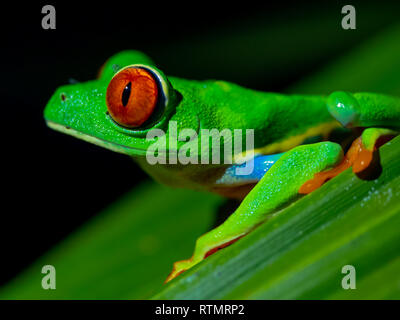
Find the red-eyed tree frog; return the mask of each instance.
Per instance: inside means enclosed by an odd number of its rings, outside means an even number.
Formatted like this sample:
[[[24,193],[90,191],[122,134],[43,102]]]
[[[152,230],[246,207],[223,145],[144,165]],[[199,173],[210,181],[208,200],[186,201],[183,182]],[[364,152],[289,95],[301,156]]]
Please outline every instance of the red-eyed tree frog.
[[[49,127],[95,144],[130,156],[157,181],[171,186],[210,191],[228,197],[242,199],[240,205],[225,222],[197,239],[192,258],[175,263],[167,282],[197,264],[214,252],[232,243],[247,234],[281,208],[299,197],[314,190],[349,167],[356,173],[365,171],[372,161],[376,148],[391,137],[397,135],[400,128],[400,98],[376,93],[363,93],[333,92],[330,96],[288,95],[251,90],[232,83],[221,81],[196,81],[167,76],[143,53],[136,51],[124,51],[113,56],[103,65],[96,80],[66,85],[57,89],[44,110],[44,117]],[[198,147],[192,149],[191,159],[210,158],[201,142],[203,129],[238,133],[242,135],[241,155],[235,154],[235,148],[231,148],[232,161],[208,162],[196,161],[184,163],[175,160],[180,151],[187,152],[187,143],[193,143]],[[156,157],[175,159],[169,162],[149,163],[147,155],[156,140],[166,147],[156,152]],[[237,170],[249,161],[253,162],[253,171],[239,175]],[[248,129],[253,131],[253,143],[249,146],[245,142]],[[171,139],[184,132],[191,132],[185,139]],[[250,152],[252,157],[242,157],[243,152]],[[165,135],[153,135],[155,129]],[[228,143],[235,143],[227,138]]]

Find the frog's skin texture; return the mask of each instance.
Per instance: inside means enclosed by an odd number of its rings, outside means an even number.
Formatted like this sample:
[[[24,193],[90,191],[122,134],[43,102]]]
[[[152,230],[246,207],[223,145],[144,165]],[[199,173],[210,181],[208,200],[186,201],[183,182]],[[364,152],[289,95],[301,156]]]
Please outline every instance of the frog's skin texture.
[[[248,233],[283,206],[296,199],[301,194],[306,194],[316,189],[327,180],[352,166],[355,173],[366,169],[371,162],[375,151],[382,139],[397,135],[400,127],[400,98],[374,93],[360,93],[334,92],[329,97],[319,96],[287,95],[255,91],[222,81],[195,81],[165,76],[145,54],[135,51],[124,51],[110,58],[101,69],[98,79],[89,82],[66,85],[57,89],[45,108],[44,116],[49,127],[87,141],[130,156],[157,181],[173,186],[211,191],[224,196],[243,199],[236,211],[222,224],[204,235],[197,240],[193,256],[189,259],[177,262],[167,280],[168,281],[195,265],[217,250],[230,244]],[[178,134],[183,129],[193,129],[200,135],[200,129],[242,129],[243,135],[246,129],[254,129],[254,170],[250,176],[237,176],[234,169],[240,164],[216,164],[162,164],[150,165],[146,160],[146,150],[154,141],[146,141],[146,134],[157,127],[168,134],[170,121],[176,121]],[[106,94],[109,82],[127,66],[146,68],[157,78],[162,95],[162,107],[152,121],[137,128],[127,128],[116,123],[107,111]],[[345,155],[342,146],[346,145],[346,139],[333,139],[334,132],[340,132],[343,137],[351,138],[357,137]],[[179,142],[172,151],[166,139],[166,152],[177,152],[185,142]]]

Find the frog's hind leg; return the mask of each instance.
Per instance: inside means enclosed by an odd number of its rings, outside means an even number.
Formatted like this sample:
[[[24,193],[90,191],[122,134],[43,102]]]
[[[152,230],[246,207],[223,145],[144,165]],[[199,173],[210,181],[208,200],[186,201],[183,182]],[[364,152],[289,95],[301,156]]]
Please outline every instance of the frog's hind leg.
[[[396,130],[400,129],[400,98],[376,93],[356,93],[352,94],[347,92],[338,91],[331,94],[327,100],[327,107],[332,116],[341,123],[344,127],[355,128],[355,127],[366,128],[372,127],[379,128],[390,128]]]
[[[343,157],[343,152],[340,145],[332,142],[322,142],[313,144],[299,146],[289,151],[282,155],[244,199],[240,205],[232,215],[221,225],[202,236],[197,240],[194,252],[191,258],[186,260],[175,262],[173,270],[165,282],[167,282],[174,278],[184,271],[190,268],[218,250],[229,245],[245,235],[267,219],[275,212],[282,208],[297,197],[299,188],[317,173],[333,167],[342,161]]]
[[[356,93],[352,94],[347,92],[334,92],[328,98],[327,103],[327,107],[332,116],[344,126],[348,128],[365,128],[361,136],[361,148],[366,152],[372,152],[377,148],[395,136],[399,134],[400,128],[400,98],[381,94],[371,93]],[[353,166],[354,173],[360,171],[363,167]]]

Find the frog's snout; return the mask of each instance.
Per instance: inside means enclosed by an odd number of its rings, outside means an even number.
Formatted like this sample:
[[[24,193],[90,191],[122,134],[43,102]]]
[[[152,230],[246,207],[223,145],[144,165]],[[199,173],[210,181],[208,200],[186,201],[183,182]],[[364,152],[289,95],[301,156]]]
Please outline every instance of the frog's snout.
[[[327,107],[330,114],[344,126],[349,127],[353,126],[357,121],[359,105],[355,97],[351,93],[340,91],[331,94],[328,98],[327,103]]]

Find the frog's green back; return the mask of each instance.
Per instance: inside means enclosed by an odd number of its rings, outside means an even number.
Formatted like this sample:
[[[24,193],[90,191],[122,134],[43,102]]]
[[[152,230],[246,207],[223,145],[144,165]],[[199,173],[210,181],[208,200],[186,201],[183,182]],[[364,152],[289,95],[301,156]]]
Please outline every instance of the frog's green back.
[[[204,81],[196,81],[186,80],[170,77],[173,88],[179,92],[183,98],[176,110],[176,114],[171,119],[180,120],[181,114],[193,118],[197,117],[200,122],[201,128],[208,129],[216,128],[220,131],[226,128],[231,129],[254,129],[255,139],[255,148],[261,148],[282,141],[282,150],[274,150],[274,152],[285,151],[284,142],[296,136],[302,136],[309,131],[308,135],[324,133],[339,125],[332,118],[327,110],[325,97],[309,95],[305,96],[299,95],[288,95],[256,91],[229,82],[212,80]]]

